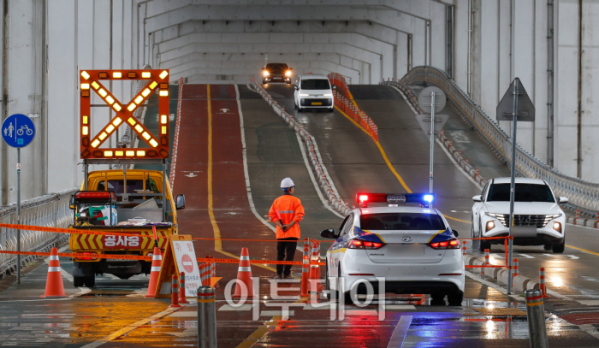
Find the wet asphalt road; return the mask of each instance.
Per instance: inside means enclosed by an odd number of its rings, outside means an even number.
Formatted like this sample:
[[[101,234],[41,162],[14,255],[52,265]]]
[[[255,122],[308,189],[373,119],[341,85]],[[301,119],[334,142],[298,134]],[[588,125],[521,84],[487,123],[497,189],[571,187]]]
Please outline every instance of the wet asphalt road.
[[[281,301],[270,296],[266,272],[258,272],[261,276],[261,294],[268,294],[258,309],[258,320],[253,320],[251,309],[233,310],[220,300],[217,304],[219,347],[253,346],[258,347],[387,347],[393,333],[407,323],[403,347],[528,347],[527,326],[521,301],[514,301],[492,288],[468,278],[464,304],[460,307],[434,307],[416,304],[415,300],[389,303],[400,307],[389,307],[384,321],[377,320],[377,305],[361,308],[348,305],[346,318],[341,321],[330,321],[330,309],[298,306],[288,321],[278,319],[272,311],[280,308]],[[82,347],[166,309],[169,301],[142,298],[148,280],[142,276],[125,282],[107,277],[99,279],[96,289],[75,289],[65,276],[65,287],[71,298],[64,300],[42,300],[47,264],[29,267],[22,284],[0,292],[0,346]],[[305,236],[315,237],[321,229],[338,226],[340,218],[323,207],[309,177],[295,136],[265,102],[243,86],[239,85],[251,189],[256,210],[262,216],[279,192],[277,185],[282,176],[293,176],[309,215],[301,226]],[[350,201],[357,191],[405,192],[382,158],[371,139],[336,111],[332,113],[303,113],[294,115],[317,140],[324,161],[342,197]],[[521,273],[534,274],[539,264],[548,265],[548,284],[551,289],[552,271],[563,275],[562,290],[554,289],[571,297],[563,299],[550,298],[546,307],[552,314],[546,319],[551,346],[594,347],[599,342],[576,325],[593,323],[594,303],[574,302],[599,298],[594,282],[593,265],[597,256],[569,248],[564,255],[547,254],[539,248],[516,248],[530,257],[520,263]],[[424,134],[416,124],[410,110],[396,92],[377,86],[357,87],[351,89],[358,103],[379,125],[381,143],[394,167],[413,191],[427,190],[428,143]],[[195,346],[197,342],[197,320],[193,306],[144,323],[101,347],[130,347]],[[455,220],[449,222],[462,233],[468,236],[470,197],[480,191],[461,175],[438,146],[435,150],[435,172],[440,173],[435,186],[440,192],[437,207]],[[462,143],[465,152],[470,151],[488,162],[485,170],[492,175],[505,169],[487,154],[481,144],[457,117],[450,118],[448,125],[462,139],[469,138],[471,143]],[[267,88],[288,111],[293,110],[292,89],[279,85]],[[594,249],[594,244],[583,242],[594,232],[572,227],[568,243]],[[177,194],[206,184],[201,175],[193,183],[176,185]],[[240,144],[221,143],[223,153],[241,151]],[[221,267],[219,276],[235,277],[236,267]],[[72,265],[66,259],[60,264],[68,274]],[[192,219],[192,211],[205,214],[202,206],[189,211],[187,218]],[[204,117],[201,110],[194,110],[194,117]],[[511,308],[509,314],[496,308]],[[239,163],[230,163],[232,168],[239,168]],[[416,150],[426,145],[426,151]]]

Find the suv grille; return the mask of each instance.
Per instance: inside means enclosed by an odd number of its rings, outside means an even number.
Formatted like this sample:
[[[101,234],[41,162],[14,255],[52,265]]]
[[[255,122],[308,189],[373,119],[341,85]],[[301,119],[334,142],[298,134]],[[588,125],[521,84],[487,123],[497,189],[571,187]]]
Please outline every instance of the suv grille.
[[[546,226],[548,222],[553,218],[545,215],[514,215],[514,226],[534,226],[538,228],[542,228]],[[506,226],[509,226],[509,214],[504,214],[504,221],[508,221],[507,222]]]

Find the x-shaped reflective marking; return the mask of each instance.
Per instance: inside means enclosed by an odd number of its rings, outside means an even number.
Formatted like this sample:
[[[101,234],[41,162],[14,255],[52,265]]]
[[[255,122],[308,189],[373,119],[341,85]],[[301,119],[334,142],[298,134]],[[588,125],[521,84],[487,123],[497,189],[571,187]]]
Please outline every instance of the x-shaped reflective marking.
[[[133,113],[138,107],[144,103],[151,94],[157,87],[159,83],[155,81],[151,81],[130,101],[126,107],[106,88],[98,81],[90,81],[91,88],[111,107],[116,111],[116,115],[94,138],[91,142],[92,148],[97,148],[119,127],[126,122],[139,136],[143,140],[152,148],[156,148],[159,144],[157,140],[151,132],[135,117]]]

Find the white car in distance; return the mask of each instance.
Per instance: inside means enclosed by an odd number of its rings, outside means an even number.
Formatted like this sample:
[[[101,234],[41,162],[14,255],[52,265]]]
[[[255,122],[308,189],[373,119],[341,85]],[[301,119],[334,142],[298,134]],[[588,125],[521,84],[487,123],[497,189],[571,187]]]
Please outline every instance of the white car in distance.
[[[325,109],[332,112],[334,108],[334,101],[333,90],[335,87],[331,85],[329,80],[326,76],[316,75],[303,75],[297,77],[297,82],[294,88],[294,107],[301,112],[307,109]]]
[[[543,179],[515,178],[514,224],[512,228],[513,244],[522,246],[543,245],[545,250],[551,250],[555,253],[563,253],[565,246],[565,214],[558,204],[569,202],[567,197],[556,197],[550,187]],[[484,188],[481,195],[473,196],[472,219],[472,238],[504,237],[509,235],[510,192],[511,178],[496,178],[489,181]],[[490,249],[492,244],[504,244],[504,239],[474,241],[481,253],[486,249]]]

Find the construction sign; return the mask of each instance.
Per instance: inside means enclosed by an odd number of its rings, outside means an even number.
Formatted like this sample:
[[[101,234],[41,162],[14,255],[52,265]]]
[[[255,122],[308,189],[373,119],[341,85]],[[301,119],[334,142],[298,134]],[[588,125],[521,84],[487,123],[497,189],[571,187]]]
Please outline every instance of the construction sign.
[[[80,70],[80,155],[82,159],[105,159],[142,158],[165,159],[169,157],[169,70],[155,69],[142,70]],[[99,148],[123,123],[127,125],[137,134],[139,138],[147,144],[149,148]],[[148,80],[147,84],[127,103],[121,102],[102,84],[100,80]],[[134,114],[135,110],[147,101],[150,95],[158,90],[158,109],[159,115],[158,134],[152,134],[140,121]],[[91,93],[92,89],[117,115],[93,136],[91,126]]]
[[[121,234],[117,235],[112,235],[106,234],[102,235],[80,234],[75,230],[73,236],[70,240],[70,246],[71,250],[117,249],[138,250],[153,250],[155,239],[158,239],[158,246],[162,249],[164,249],[167,243],[167,239],[165,238],[168,234],[168,229],[158,230],[155,237],[153,233],[142,230],[141,234],[135,234],[125,235]]]
[[[164,254],[155,293],[155,298],[167,298],[171,296],[172,286],[172,275],[176,273],[177,279],[180,279],[180,273],[184,271],[185,277],[186,297],[195,297],[197,293],[197,289],[202,285],[201,282],[200,274],[191,235],[171,235],[168,240]]]

